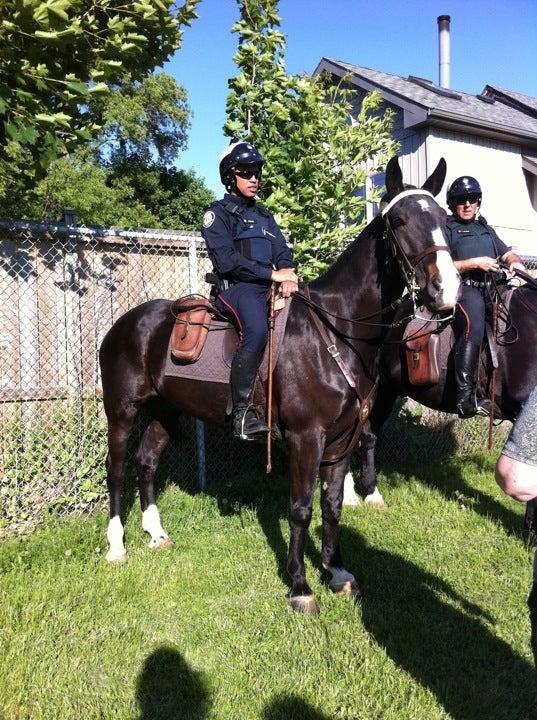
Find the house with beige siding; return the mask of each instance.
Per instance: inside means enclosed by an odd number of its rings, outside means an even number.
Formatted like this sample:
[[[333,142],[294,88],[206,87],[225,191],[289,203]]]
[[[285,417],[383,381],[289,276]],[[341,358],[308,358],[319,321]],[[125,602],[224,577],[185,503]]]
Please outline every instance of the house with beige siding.
[[[480,95],[472,95],[436,85],[430,80],[412,76],[406,78],[324,57],[314,73],[328,72],[338,84],[345,77],[356,92],[357,109],[364,95],[375,89],[382,95],[384,108],[391,108],[395,115],[393,134],[400,145],[400,161],[405,182],[420,186],[435,167],[441,157],[446,159],[448,169],[446,181],[438,200],[445,207],[445,192],[451,181],[464,174],[475,176],[483,188],[482,213],[504,241],[523,255],[537,255],[537,99],[487,84]],[[385,177],[377,175],[369,178],[366,193],[371,184],[382,185]],[[368,203],[368,217],[372,218],[377,209],[373,203]]]

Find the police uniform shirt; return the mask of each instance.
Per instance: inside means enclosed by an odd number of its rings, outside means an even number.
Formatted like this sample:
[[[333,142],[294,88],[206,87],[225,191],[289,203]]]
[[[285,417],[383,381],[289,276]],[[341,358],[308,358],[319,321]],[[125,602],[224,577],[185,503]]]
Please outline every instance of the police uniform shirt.
[[[212,264],[218,274],[232,282],[254,282],[270,284],[272,268],[294,268],[292,253],[286,244],[282,233],[271,213],[265,208],[250,200],[227,193],[223,199],[212,204],[204,215],[202,232]]]
[[[475,219],[468,223],[461,221],[453,215],[448,217],[446,226],[448,246],[453,260],[456,261],[485,256],[496,258],[501,257],[510,250],[492,228],[488,225],[483,217]],[[464,275],[473,279],[482,280],[483,271],[475,269]]]

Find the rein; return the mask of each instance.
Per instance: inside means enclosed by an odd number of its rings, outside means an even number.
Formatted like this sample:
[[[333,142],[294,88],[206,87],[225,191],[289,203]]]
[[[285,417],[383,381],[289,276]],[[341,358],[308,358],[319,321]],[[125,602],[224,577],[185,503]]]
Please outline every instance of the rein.
[[[368,419],[378,390],[379,382],[378,372],[368,392],[364,393],[359,386],[359,376],[355,377],[347,365],[328,333],[314,308],[308,307],[309,312],[320,336],[326,345],[327,350],[338,366],[345,379],[356,395],[358,405],[355,423],[352,432],[346,440],[344,450],[329,451],[326,447],[322,460],[322,464],[330,464],[338,462],[349,454],[358,442],[364,426]],[[305,292],[307,299],[309,299],[309,290],[306,285]]]
[[[381,315],[390,310],[395,310],[404,301],[406,296],[402,296],[388,305],[370,314],[357,318],[350,318],[338,315],[328,310],[322,306],[314,302],[309,294],[308,286],[304,286],[304,292],[298,291],[293,294],[293,297],[298,299],[322,317],[330,317],[338,320],[342,320],[348,323],[379,327],[387,327],[389,328],[398,326],[402,322],[390,323],[366,322],[369,319]],[[344,336],[350,339],[360,339],[349,336]]]

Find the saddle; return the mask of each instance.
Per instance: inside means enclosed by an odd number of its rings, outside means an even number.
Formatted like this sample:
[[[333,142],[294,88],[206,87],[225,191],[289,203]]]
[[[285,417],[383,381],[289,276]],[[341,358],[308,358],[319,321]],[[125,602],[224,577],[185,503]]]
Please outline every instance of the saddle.
[[[217,328],[224,332],[223,351],[225,363],[229,367],[238,342],[238,336],[234,325],[227,320],[218,310],[214,304],[219,291],[227,286],[226,281],[221,281],[216,273],[207,273],[205,279],[211,286],[210,296],[194,295],[184,296],[178,300],[178,310],[169,345],[170,352],[174,359],[182,363],[195,363],[202,354],[213,319],[223,321],[224,325]],[[274,303],[275,318],[285,306],[286,300],[279,296]]]
[[[402,360],[406,369],[409,383],[417,387],[427,387],[438,383],[442,375],[447,373],[454,340],[453,329],[449,322],[440,323],[432,320],[432,315],[425,307],[417,309],[419,317],[413,319],[405,329],[403,337],[403,355]],[[481,365],[486,368],[487,380],[492,369],[497,367],[498,363],[495,338],[492,331],[493,320],[488,306],[486,317],[486,331],[481,352]],[[513,291],[513,287],[501,286],[499,294],[499,301],[504,308],[508,310]],[[496,336],[503,334],[505,323],[502,314],[497,319]]]

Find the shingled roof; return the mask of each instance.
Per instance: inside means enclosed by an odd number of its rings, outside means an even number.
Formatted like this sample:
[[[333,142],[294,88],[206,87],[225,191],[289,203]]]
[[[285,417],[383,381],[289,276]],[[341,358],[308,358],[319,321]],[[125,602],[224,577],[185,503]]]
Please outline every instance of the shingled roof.
[[[526,113],[533,115],[537,118],[537,98],[529,96],[509,90],[486,85],[482,94],[519,109]]]
[[[325,71],[341,76],[347,73],[352,75],[352,81],[366,90],[379,90],[386,100],[405,109],[405,127],[415,127],[429,124],[447,127],[464,126],[482,135],[499,136],[506,140],[521,140],[526,144],[537,147],[537,99],[487,85],[480,96],[441,88],[428,80],[412,76],[406,78],[336,60],[323,57],[314,74]]]

